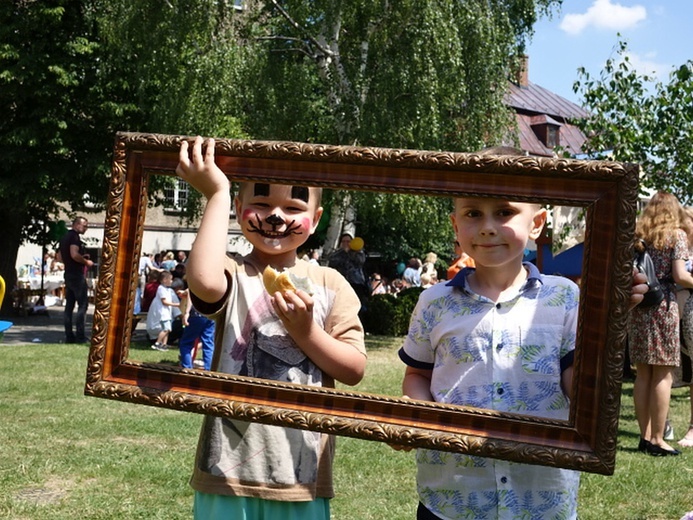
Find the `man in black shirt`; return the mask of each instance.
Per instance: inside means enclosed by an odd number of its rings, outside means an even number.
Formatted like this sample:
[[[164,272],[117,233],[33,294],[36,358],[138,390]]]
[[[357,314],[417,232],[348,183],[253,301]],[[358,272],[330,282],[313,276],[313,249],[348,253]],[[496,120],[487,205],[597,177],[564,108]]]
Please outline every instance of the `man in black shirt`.
[[[80,240],[80,235],[84,234],[88,227],[88,220],[83,217],[76,217],[72,224],[72,229],[67,232],[60,241],[59,251],[65,267],[64,273],[65,283],[65,298],[64,323],[66,338],[66,343],[86,343],[85,328],[85,321],[88,302],[88,291],[85,274],[87,269],[95,264],[85,252],[84,243]],[[78,307],[75,319],[75,332],[73,332],[73,311],[76,302]]]

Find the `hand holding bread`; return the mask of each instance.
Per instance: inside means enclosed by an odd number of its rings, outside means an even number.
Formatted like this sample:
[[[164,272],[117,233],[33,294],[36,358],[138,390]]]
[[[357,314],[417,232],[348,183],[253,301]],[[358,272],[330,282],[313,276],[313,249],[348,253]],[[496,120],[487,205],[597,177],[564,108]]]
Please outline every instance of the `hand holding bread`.
[[[268,293],[272,295],[278,292],[283,293],[287,291],[296,291],[300,289],[311,295],[313,294],[313,288],[310,279],[306,277],[299,277],[287,271],[279,272],[268,265],[263,272],[263,283]]]

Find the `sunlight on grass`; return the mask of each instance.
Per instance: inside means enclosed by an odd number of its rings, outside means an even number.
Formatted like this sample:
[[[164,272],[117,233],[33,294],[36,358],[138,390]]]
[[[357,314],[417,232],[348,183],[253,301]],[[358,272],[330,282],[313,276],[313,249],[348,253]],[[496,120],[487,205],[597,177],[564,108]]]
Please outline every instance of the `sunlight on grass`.
[[[88,351],[84,346],[52,345],[0,346],[0,490],[0,518],[31,520],[72,520],[79,517],[97,520],[163,519],[180,520],[191,518],[192,492],[189,482],[201,419],[199,415],[83,396]],[[636,452],[638,437],[632,402],[632,383],[624,384],[615,476],[583,474],[578,507],[581,520],[624,519],[677,520],[693,507],[693,449],[676,458],[653,458]],[[332,501],[333,520],[412,520],[415,516],[416,503],[414,452],[398,452],[381,443],[348,438],[338,438],[335,465],[335,486],[337,497]],[[355,390],[399,397],[404,366],[396,355],[403,338],[368,337],[369,360],[365,378]],[[685,432],[689,421],[690,405],[688,388],[673,390],[671,416],[678,439]],[[177,351],[159,353],[143,347],[132,352],[141,360],[175,362]]]

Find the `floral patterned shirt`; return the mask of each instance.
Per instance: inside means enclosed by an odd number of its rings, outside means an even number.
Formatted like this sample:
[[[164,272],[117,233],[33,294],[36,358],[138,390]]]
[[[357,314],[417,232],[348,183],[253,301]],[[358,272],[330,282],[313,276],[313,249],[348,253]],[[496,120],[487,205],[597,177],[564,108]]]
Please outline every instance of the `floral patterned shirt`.
[[[524,264],[529,272],[527,281],[519,291],[504,301],[494,302],[469,290],[466,277],[473,270],[465,268],[451,282],[438,284],[423,292],[412,317],[408,335],[400,352],[401,359],[409,366],[432,370],[431,391],[435,401],[554,419],[569,419],[569,402],[561,388],[561,372],[572,364],[578,313],[579,290],[574,283],[562,277],[541,275],[533,264]],[[429,510],[444,519],[576,518],[579,472],[424,449],[417,451],[417,484],[420,500]]]

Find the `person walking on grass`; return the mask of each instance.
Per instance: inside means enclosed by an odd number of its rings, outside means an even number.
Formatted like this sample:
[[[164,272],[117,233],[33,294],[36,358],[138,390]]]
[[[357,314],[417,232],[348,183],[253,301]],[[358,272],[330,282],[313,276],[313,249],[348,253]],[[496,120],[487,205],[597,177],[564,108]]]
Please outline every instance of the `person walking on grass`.
[[[674,369],[680,365],[681,356],[679,312],[675,291],[676,284],[683,288],[693,289],[693,275],[685,269],[689,253],[688,235],[690,223],[685,211],[673,194],[658,191],[649,201],[636,224],[636,248],[645,247],[652,259],[658,279],[666,295],[661,304],[651,307],[634,309],[628,323],[628,341],[630,358],[637,368],[633,391],[635,411],[640,430],[639,451],[656,456],[678,456],[680,451],[672,447],[664,438],[669,408]]]

